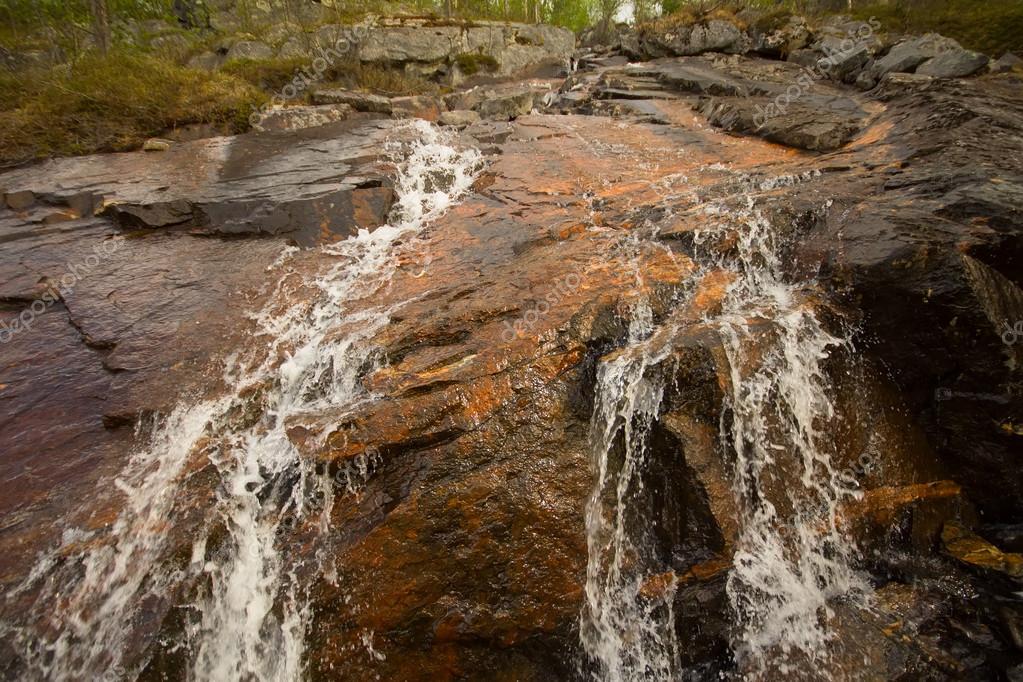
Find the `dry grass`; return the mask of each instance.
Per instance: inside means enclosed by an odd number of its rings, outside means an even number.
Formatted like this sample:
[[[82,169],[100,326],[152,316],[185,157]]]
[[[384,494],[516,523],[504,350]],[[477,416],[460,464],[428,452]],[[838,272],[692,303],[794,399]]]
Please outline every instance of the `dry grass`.
[[[346,62],[331,69],[326,75],[330,81],[348,89],[362,90],[388,96],[399,96],[425,94],[437,94],[442,88],[436,83],[420,77],[404,73],[400,70],[362,64],[358,62]]]
[[[7,166],[40,157],[135,149],[146,139],[170,128],[192,123],[210,123],[229,131],[245,130],[251,110],[264,101],[265,95],[252,85],[233,75],[192,70],[153,56],[129,52],[118,52],[105,57],[93,54],[84,56],[74,63],[43,70],[4,73],[0,78],[0,165]]]

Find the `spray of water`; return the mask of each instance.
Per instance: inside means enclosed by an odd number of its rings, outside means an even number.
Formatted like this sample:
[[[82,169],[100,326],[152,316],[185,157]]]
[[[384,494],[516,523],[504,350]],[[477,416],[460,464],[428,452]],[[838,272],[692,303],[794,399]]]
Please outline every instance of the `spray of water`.
[[[7,627],[32,674],[49,679],[99,679],[111,670],[128,679],[140,671],[138,643],[147,610],[172,602],[179,586],[195,583],[197,592],[180,646],[190,652],[192,680],[296,680],[302,676],[305,635],[310,617],[303,579],[309,554],[288,551],[288,529],[318,508],[327,517],[322,500],[334,498],[308,462],[304,462],[285,430],[291,418],[326,409],[342,411],[370,398],[358,380],[378,362],[370,339],[387,323],[393,308],[366,306],[365,299],[391,281],[399,249],[467,192],[483,164],[478,151],[459,148],[438,129],[420,120],[407,125],[413,141],[397,144],[396,204],[389,224],[321,249],[329,265],[319,276],[300,276],[287,252],[274,269],[284,272],[267,306],[254,317],[256,346],[230,358],[224,375],[231,389],[225,398],[181,403],[155,430],[145,448],[140,448],[116,483],[126,502],[108,535],[83,545],[80,533],[70,532],[64,546],[43,557],[19,593],[36,589],[35,622],[27,627]],[[176,565],[167,556],[170,532],[179,516],[185,475],[198,458],[205,458],[217,471],[216,501],[206,531],[197,535],[187,566]]]

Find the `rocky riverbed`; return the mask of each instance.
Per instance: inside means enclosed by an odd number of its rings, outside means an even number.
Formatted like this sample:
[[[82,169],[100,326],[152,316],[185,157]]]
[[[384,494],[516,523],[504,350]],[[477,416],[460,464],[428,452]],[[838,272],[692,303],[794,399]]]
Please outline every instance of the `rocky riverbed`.
[[[625,36],[615,45],[580,50],[568,77],[488,83],[432,101],[374,103],[341,93],[301,111],[277,110],[263,131],[173,144],[165,151],[59,159],[1,174],[0,320],[3,324],[0,532],[0,669],[11,678],[250,679],[732,679],[1018,679],[1023,669],[1023,575],[1020,364],[1023,347],[1023,81],[1014,72],[975,74],[962,64],[982,61],[954,45],[875,39],[860,25],[813,33],[794,24],[767,36],[707,24],[699,33]],[[861,30],[851,58],[815,76],[797,60]]]

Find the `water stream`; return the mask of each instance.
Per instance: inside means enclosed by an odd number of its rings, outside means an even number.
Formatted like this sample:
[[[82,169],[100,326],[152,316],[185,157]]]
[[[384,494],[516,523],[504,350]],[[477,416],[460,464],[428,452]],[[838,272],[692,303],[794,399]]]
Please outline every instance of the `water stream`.
[[[483,165],[479,151],[460,147],[449,135],[418,119],[397,132],[395,146],[397,201],[388,224],[318,250],[316,274],[309,275],[295,265],[300,254],[288,249],[271,273],[279,280],[265,307],[254,316],[253,344],[229,358],[223,373],[230,389],[224,397],[183,402],[148,434],[114,484],[124,506],[109,529],[101,533],[68,528],[61,546],[41,557],[31,576],[9,599],[26,592],[38,594],[26,626],[3,626],[25,660],[29,677],[66,680],[135,678],[146,661],[144,647],[160,629],[149,615],[185,607],[183,632],[170,648],[185,651],[191,680],[294,680],[302,677],[305,634],[310,622],[304,575],[319,571],[314,553],[295,553],[288,547],[288,530],[313,514],[322,514],[320,527],[326,527],[333,483],[302,458],[285,431],[290,419],[328,409],[337,413],[370,399],[359,380],[379,363],[371,339],[388,321],[393,308],[367,304],[368,297],[385,287],[397,267],[398,255],[416,235],[466,193]],[[215,472],[215,499],[200,528],[176,534],[193,540],[190,557],[172,557],[175,524],[188,517],[184,480],[211,463]],[[191,602],[180,608],[176,601],[191,593]]]
[[[845,484],[833,463],[825,431],[835,412],[822,363],[846,342],[826,330],[816,315],[813,281],[790,282],[783,274],[780,238],[756,206],[755,193],[800,178],[778,178],[758,183],[745,182],[748,190],[726,202],[705,205],[706,223],[696,243],[710,243],[725,230],[738,226],[736,249],[725,255],[697,248],[702,272],[722,268],[733,276],[720,311],[700,322],[716,330],[725,354],[730,381],[720,420],[721,450],[730,457],[735,508],[739,530],[726,587],[735,622],[732,649],[740,679],[821,679],[834,643],[829,625],[836,599],[862,604],[868,593],[866,581],[855,569],[855,546],[837,527],[837,510],[843,499],[859,494]],[[662,595],[641,594],[645,581],[672,569],[656,556],[651,538],[653,510],[639,508],[644,474],[658,475],[650,456],[652,425],[658,420],[666,382],[662,365],[671,356],[673,339],[681,330],[671,316],[657,328],[634,323],[625,347],[605,358],[599,367],[590,439],[596,480],[587,508],[586,525],[589,551],[581,633],[595,679],[617,682],[656,679],[682,679],[687,674],[678,654],[687,634],[677,631],[673,606],[674,578]]]

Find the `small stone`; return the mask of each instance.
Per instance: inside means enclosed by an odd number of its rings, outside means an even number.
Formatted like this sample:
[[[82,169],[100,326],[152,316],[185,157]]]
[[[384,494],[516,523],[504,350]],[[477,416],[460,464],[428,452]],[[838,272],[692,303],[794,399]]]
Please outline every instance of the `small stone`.
[[[171,145],[170,141],[158,138],[150,138],[143,144],[143,151],[150,152],[161,152],[169,150]]]

